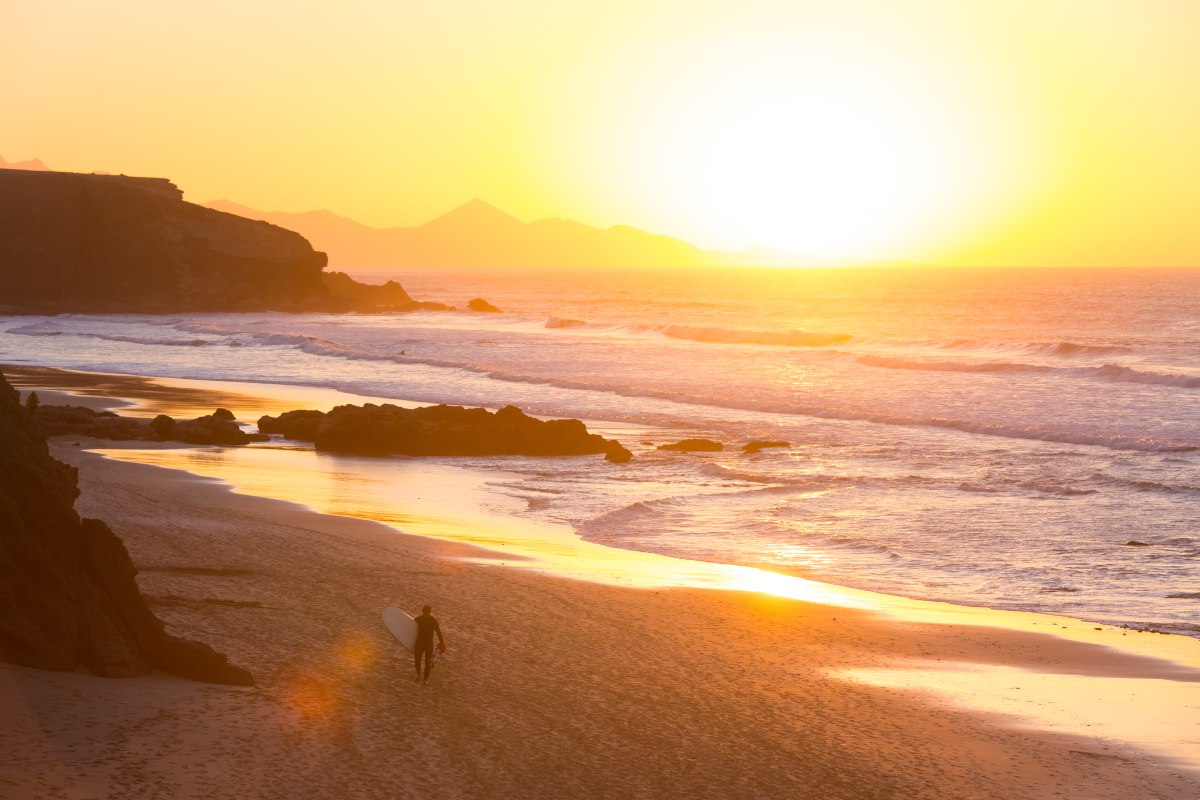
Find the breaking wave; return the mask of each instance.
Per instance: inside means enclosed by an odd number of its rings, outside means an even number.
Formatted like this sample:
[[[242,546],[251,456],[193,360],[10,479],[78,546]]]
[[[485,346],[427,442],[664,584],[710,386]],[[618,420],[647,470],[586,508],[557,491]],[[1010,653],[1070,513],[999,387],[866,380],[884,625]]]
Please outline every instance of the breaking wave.
[[[933,416],[906,415],[883,410],[804,403],[788,404],[741,399],[728,395],[699,395],[653,388],[639,388],[592,379],[566,379],[486,367],[455,360],[414,357],[397,352],[386,353],[365,350],[310,336],[259,332],[251,333],[222,329],[223,334],[246,334],[258,344],[290,345],[310,354],[350,360],[412,364],[461,370],[512,383],[551,386],[563,389],[608,393],[628,397],[654,398],[687,405],[849,421],[860,421],[908,427],[931,427],[987,436],[1105,447],[1114,449],[1156,452],[1188,452],[1200,449],[1200,443],[1150,436],[1055,429]],[[1125,380],[1134,370],[1118,367]],[[1138,373],[1145,377],[1153,373]]]
[[[6,333],[28,336],[50,337],[63,336],[154,346],[178,346],[197,347],[212,344],[212,342],[202,339],[185,339],[174,337],[144,337],[88,332],[65,331],[57,328],[51,323],[41,322],[23,326],[6,329]]]
[[[777,346],[782,347],[820,347],[849,342],[853,337],[848,334],[816,332],[799,330],[772,331],[662,324],[597,325],[581,320],[551,317],[543,325],[549,329],[586,329],[640,335],[656,335],[668,338],[703,343]]]
[[[587,327],[588,323],[584,321],[580,320],[565,318],[550,317],[545,323],[544,327],[549,329],[564,328],[574,328]]]
[[[858,357],[858,362],[866,366],[889,369],[924,371],[965,372],[978,373],[1050,373],[1060,371],[1062,368],[1007,362],[994,362],[976,363],[945,361],[932,361],[873,355],[866,355]]]
[[[785,331],[763,331],[732,329],[717,327],[702,327],[671,325],[664,326],[643,326],[647,332],[657,332],[669,338],[710,343],[763,345],[793,347],[818,347],[847,342],[853,337],[847,334],[814,332],[797,330]]]
[[[106,333],[63,331],[46,322],[10,328],[8,332],[37,336],[71,335],[155,345],[196,346],[219,344],[293,348],[315,356],[347,360],[426,366],[464,371],[511,383],[545,386],[628,397],[651,398],[692,407],[669,412],[672,418],[694,419],[700,407],[900,426],[944,429],[979,435],[1152,452],[1186,452],[1200,449],[1200,441],[1155,435],[1140,435],[1108,430],[1091,430],[1041,423],[1026,424],[966,419],[943,415],[899,412],[890,408],[837,404],[813,396],[784,400],[741,396],[734,392],[681,390],[648,386],[631,386],[627,383],[605,379],[603,372],[574,378],[534,373],[510,367],[484,366],[464,360],[410,356],[397,349],[363,348],[309,335],[253,329],[254,325],[188,321],[174,324],[174,330],[210,337],[188,338],[120,336]],[[782,333],[714,328],[698,328],[674,326],[635,326],[636,330],[700,341],[730,341],[817,346],[849,336],[798,331]],[[1110,381],[1200,388],[1200,377],[1143,371],[1112,364],[1095,367],[1041,367],[1001,364],[970,366],[995,371],[1067,369],[1079,374]],[[888,365],[892,368],[926,368],[926,363],[864,356],[873,365]],[[632,411],[634,418],[646,412]]]
[[[1185,375],[1177,373],[1161,373],[1150,371],[1143,371],[1114,364],[1107,364],[1093,369],[1098,376],[1110,381],[1172,386],[1184,388],[1200,388],[1200,376]]]
[[[987,342],[965,339],[954,339],[946,341],[936,342],[931,345],[937,349],[961,351],[1000,352],[1013,352],[1034,355],[1067,357],[1105,355],[1120,352],[1121,348],[1105,345],[1093,345],[1081,344],[1068,341],[1015,343]]]
[[[989,362],[977,363],[917,360],[884,356],[865,355],[858,358],[859,363],[876,368],[927,371],[981,373],[1008,373],[1051,374],[1098,379],[1112,382],[1135,383],[1183,388],[1200,388],[1200,376],[1147,371],[1110,363],[1092,367],[1062,367],[1006,362]]]

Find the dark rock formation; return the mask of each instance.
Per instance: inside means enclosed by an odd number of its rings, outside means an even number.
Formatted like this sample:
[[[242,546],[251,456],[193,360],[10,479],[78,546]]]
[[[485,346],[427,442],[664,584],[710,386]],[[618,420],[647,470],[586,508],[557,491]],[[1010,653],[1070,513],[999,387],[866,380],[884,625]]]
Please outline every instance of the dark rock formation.
[[[240,429],[230,413],[228,417],[223,417],[216,414],[200,417],[187,421],[175,421],[168,440],[196,444],[241,445],[256,441],[265,441],[270,438],[263,434],[247,434]]]
[[[606,451],[605,456],[605,460],[610,462],[619,464],[629,462],[632,458],[632,452],[614,440],[609,440],[609,447]]]
[[[356,281],[346,274],[339,272],[328,272],[321,275],[324,284],[335,298],[346,303],[354,310],[368,312],[372,311],[401,312],[424,310],[453,310],[453,307],[440,303],[414,300],[400,284],[391,280],[381,285],[366,284]]]
[[[299,235],[284,229],[184,202],[180,190],[164,179],[0,169],[0,305],[17,313],[76,311],[105,312],[140,311],[294,310],[328,308],[336,304],[320,278],[327,259]]]
[[[167,440],[174,428],[175,424],[175,420],[169,416],[160,414],[153,419],[149,424],[150,427],[160,440]]]
[[[241,445],[257,441],[266,441],[270,437],[260,434],[246,434],[237,424],[232,413],[220,408],[214,414],[185,421],[177,421],[167,415],[159,415],[151,421],[122,417],[112,412],[95,410],[77,406],[39,405],[35,418],[47,435],[74,434],[115,440],[174,441],[196,444]]]
[[[490,303],[486,300],[481,298],[476,298],[469,301],[468,308],[473,311],[488,313],[499,313],[500,309]]]
[[[386,306],[393,307],[411,305],[414,301],[398,282],[390,281],[382,285],[368,285],[357,282],[348,275],[341,272],[327,272],[322,275],[323,282],[332,294],[352,302],[367,305]]]
[[[78,492],[75,470],[51,457],[36,423],[18,402],[18,393],[0,376],[0,657],[10,662],[48,670],[72,670],[82,663],[98,676],[127,677],[161,669],[198,680],[239,685],[254,685],[249,673],[234,666],[208,646],[169,635],[138,592],[133,565],[121,540],[100,520],[80,519],[73,508]]]
[[[1138,547],[1143,547],[1150,546],[1146,543],[1138,540],[1130,540],[1125,543],[1125,546]]]
[[[660,445],[657,449],[662,450],[686,452],[713,452],[723,450],[723,444],[705,439],[686,439],[672,444]]]
[[[785,448],[790,447],[790,443],[785,441],[752,440],[742,447],[743,452],[750,454],[759,452],[763,449],[770,448]]]
[[[497,455],[559,456],[606,453],[613,460],[622,459],[621,452],[629,453],[616,442],[588,432],[580,420],[538,420],[509,405],[492,414],[484,409],[442,405],[412,409],[390,405],[338,406],[326,414],[318,411],[292,411],[276,417],[264,416],[257,422],[262,433],[278,433],[288,438],[314,442],[317,450],[374,455],[450,456]]]
[[[415,302],[395,281],[379,286],[358,283],[343,273],[324,273],[327,258],[298,233],[269,224],[182,201],[182,192],[166,179],[0,169],[0,313],[121,312],[158,313],[193,311],[388,311],[450,308],[441,304]]]
[[[294,410],[285,412],[277,417],[267,416],[261,417],[258,422],[259,430],[265,434],[280,434],[286,438],[300,441],[315,442],[319,426],[326,415],[324,411],[312,410]]]
[[[35,418],[47,435],[75,434],[122,441],[131,440],[142,440],[157,441],[161,439],[149,424],[142,420],[121,417],[110,411],[98,411],[85,407],[77,406],[39,405]]]

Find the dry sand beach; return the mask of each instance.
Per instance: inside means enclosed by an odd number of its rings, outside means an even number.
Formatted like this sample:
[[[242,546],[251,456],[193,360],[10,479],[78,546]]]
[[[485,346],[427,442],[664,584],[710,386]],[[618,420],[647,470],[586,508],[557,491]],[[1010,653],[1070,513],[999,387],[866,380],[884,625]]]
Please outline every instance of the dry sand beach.
[[[59,439],[53,454],[80,468],[80,514],[104,518],[122,536],[138,568],[140,588],[174,633],[205,640],[256,675],[257,688],[214,686],[161,676],[123,681],[0,665],[0,701],[9,716],[0,733],[0,795],[6,798],[413,797],[1195,798],[1200,792],[1200,775],[1178,743],[1195,736],[1200,641],[1118,631],[1058,618],[925,604],[810,585],[812,600],[702,585],[721,569],[649,555],[630,560],[662,570],[660,586],[634,575],[622,586],[601,568],[587,581],[589,548],[521,542],[507,551],[464,544],[481,519],[469,479],[442,481],[463,506],[460,520],[403,492],[394,500],[415,536],[376,521],[319,513],[307,505],[236,493],[225,483],[131,460],[104,442]],[[234,385],[105,378],[25,371],[13,382],[73,392],[92,381],[94,394],[125,397],[140,414],[235,406],[241,411],[298,407],[293,399]],[[441,621],[451,650],[425,688],[410,681],[411,661],[378,621],[385,605],[414,610],[428,601]],[[950,694],[880,684],[880,672],[917,665],[943,669]],[[1039,725],[974,708],[1024,691],[1035,698],[1018,712],[1043,717]],[[1149,733],[1129,719],[1129,737],[1120,736],[1120,716],[1130,703],[1147,711]],[[1065,697],[1062,708],[1038,697],[1048,686]],[[1100,736],[1076,733],[1093,723]]]

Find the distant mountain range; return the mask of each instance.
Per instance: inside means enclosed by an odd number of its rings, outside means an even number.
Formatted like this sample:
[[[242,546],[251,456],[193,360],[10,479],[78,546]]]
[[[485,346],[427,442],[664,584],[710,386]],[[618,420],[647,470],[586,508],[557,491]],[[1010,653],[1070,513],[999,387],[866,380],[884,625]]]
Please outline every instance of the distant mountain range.
[[[2,155],[0,155],[0,168],[9,169],[15,169],[31,171],[49,171],[50,169],[39,159],[33,159],[25,161],[10,162],[6,161]]]
[[[654,234],[624,225],[600,228],[569,219],[549,218],[526,223],[477,198],[430,221],[414,227],[375,228],[326,210],[302,212],[265,212],[223,199],[205,204],[208,208],[270,223],[301,234],[318,250],[327,253],[334,270],[373,271],[428,267],[535,268],[546,267],[676,267],[751,266],[782,267],[861,266],[904,266],[906,262],[873,262],[810,256],[759,245],[736,251],[704,250],[680,239]],[[46,171],[50,168],[38,159],[10,163],[0,156],[0,169]]]
[[[225,200],[207,203],[210,208],[268,222],[301,233],[318,249],[329,254],[331,267],[343,270],[375,270],[428,267],[691,267],[738,266],[845,266],[867,263],[844,260],[820,259],[760,246],[738,251],[703,250],[687,242],[622,225],[600,228],[565,219],[543,219],[526,223],[477,198],[433,220],[414,227],[374,228],[326,210],[303,212],[264,212]]]

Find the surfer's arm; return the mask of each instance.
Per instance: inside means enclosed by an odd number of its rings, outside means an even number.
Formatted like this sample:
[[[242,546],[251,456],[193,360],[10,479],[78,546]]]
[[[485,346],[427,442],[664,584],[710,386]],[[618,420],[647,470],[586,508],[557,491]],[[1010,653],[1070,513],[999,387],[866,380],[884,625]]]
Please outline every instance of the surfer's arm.
[[[440,643],[444,646],[445,642],[444,638],[440,629],[440,625],[436,620],[434,623],[434,630],[437,634]]]

